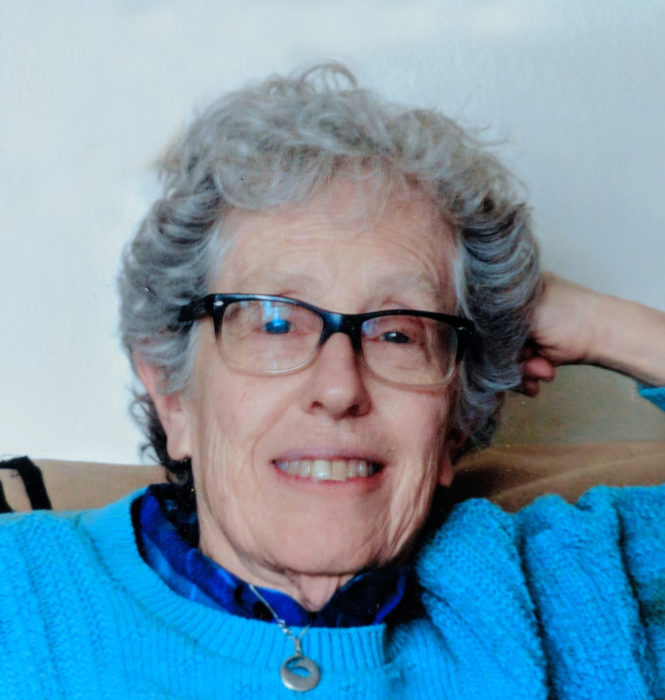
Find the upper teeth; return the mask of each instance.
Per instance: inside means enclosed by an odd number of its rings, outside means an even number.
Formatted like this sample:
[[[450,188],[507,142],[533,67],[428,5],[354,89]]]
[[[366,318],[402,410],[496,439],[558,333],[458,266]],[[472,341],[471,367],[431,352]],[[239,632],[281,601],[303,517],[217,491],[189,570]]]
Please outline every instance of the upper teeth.
[[[277,467],[290,475],[317,480],[345,481],[354,478],[371,476],[375,470],[373,464],[365,460],[359,459],[341,460],[307,459],[288,461],[276,461]]]

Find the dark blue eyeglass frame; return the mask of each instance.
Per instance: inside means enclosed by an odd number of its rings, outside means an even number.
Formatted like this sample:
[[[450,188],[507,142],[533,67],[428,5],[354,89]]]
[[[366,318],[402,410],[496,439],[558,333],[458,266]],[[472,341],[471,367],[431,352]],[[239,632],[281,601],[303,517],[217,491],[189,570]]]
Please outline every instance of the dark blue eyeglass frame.
[[[457,316],[428,311],[405,309],[389,309],[357,314],[347,314],[329,311],[299,300],[288,297],[260,294],[216,293],[193,300],[181,309],[178,320],[182,324],[190,324],[207,316],[212,316],[216,335],[219,334],[225,310],[231,303],[246,301],[274,301],[301,307],[312,311],[322,319],[323,325],[317,348],[321,347],[333,333],[342,333],[348,336],[355,351],[360,353],[362,346],[361,334],[362,324],[366,321],[378,317],[399,315],[429,318],[446,324],[454,329],[457,335],[457,344],[455,362],[460,362],[469,343],[476,333],[474,324],[470,320]]]

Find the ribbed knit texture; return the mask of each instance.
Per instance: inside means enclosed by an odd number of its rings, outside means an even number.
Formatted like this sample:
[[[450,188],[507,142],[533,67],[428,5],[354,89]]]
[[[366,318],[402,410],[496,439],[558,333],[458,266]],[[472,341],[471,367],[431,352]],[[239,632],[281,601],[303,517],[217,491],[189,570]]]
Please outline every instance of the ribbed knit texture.
[[[559,698],[618,700],[665,698],[665,488],[595,489],[573,507],[557,497],[544,497],[516,515],[509,515],[484,500],[462,502],[422,551],[417,566],[428,616],[389,630],[383,625],[343,629],[310,629],[303,638],[303,651],[321,666],[321,683],[304,695],[285,689],[278,676],[279,665],[293,653],[293,646],[276,625],[240,618],[187,600],[170,590],[142,559],[137,551],[130,515],[131,496],[100,510],[71,514],[38,513],[4,516],[0,530],[0,698],[295,698],[413,698],[518,699]]]

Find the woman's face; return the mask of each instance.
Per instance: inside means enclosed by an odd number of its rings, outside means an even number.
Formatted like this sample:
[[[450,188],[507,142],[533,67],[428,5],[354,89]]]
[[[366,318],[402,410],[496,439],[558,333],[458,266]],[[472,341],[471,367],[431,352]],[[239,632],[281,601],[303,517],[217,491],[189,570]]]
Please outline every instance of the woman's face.
[[[367,374],[354,354],[348,336],[337,333],[327,340],[313,364],[298,373],[278,376],[253,376],[226,365],[218,350],[211,319],[202,321],[191,383],[184,392],[157,400],[172,458],[192,457],[203,552],[246,580],[286,591],[311,608],[320,607],[336,588],[361,570],[397,559],[423,524],[437,483],[450,483],[451,467],[446,442],[452,384],[445,391],[418,391],[396,387]],[[453,234],[431,203],[421,193],[396,187],[382,206],[357,185],[339,177],[305,206],[285,206],[259,213],[233,213],[225,224],[235,238],[211,292],[272,293],[293,297],[330,310],[351,313],[398,307],[452,312],[455,307],[452,277]],[[297,460],[310,461],[316,469],[347,470],[352,460],[379,466],[375,474],[339,481],[289,475],[285,470]]]

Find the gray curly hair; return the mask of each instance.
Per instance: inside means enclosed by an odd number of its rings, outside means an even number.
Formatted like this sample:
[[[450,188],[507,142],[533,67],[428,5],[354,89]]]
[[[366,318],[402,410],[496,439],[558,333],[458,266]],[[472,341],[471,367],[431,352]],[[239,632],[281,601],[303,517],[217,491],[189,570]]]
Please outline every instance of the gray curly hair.
[[[340,64],[325,64],[291,77],[271,77],[264,82],[224,96],[201,114],[162,159],[163,195],[153,205],[126,250],[119,279],[122,341],[131,357],[135,351],[162,371],[165,392],[177,391],[187,384],[197,332],[190,327],[177,328],[179,309],[193,298],[209,293],[211,280],[218,274],[229,236],[223,235],[223,223],[230,210],[259,210],[286,203],[304,202],[340,172],[384,183],[397,177],[426,192],[457,232],[459,257],[455,264],[458,312],[475,322],[479,340],[464,357],[451,427],[466,438],[468,448],[486,445],[494,430],[504,392],[520,384],[519,355],[525,341],[532,303],[539,284],[539,260],[526,206],[517,200],[512,176],[484,146],[454,122],[436,111],[413,109],[387,104],[359,86],[351,72]],[[172,480],[188,487],[191,483],[190,460],[174,461],[167,455],[165,434],[150,398],[140,391],[135,398],[136,416],[158,458]]]

